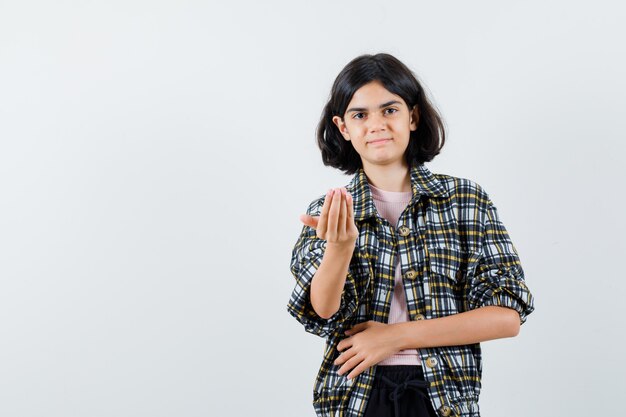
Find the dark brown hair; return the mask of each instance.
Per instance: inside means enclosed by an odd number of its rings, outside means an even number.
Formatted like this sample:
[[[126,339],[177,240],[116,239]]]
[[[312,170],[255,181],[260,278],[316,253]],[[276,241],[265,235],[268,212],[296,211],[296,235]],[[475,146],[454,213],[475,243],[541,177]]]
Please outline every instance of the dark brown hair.
[[[328,102],[325,106],[316,131],[317,142],[321,152],[324,165],[335,167],[350,175],[356,173],[362,166],[362,160],[350,142],[345,140],[332,120],[333,116],[339,116],[343,119],[348,105],[354,93],[362,86],[373,81],[379,81],[388,91],[401,97],[411,111],[414,105],[417,105],[419,117],[417,129],[410,132],[410,141],[404,156],[409,166],[430,161],[439,153],[445,142],[445,132],[443,120],[429,100],[421,84],[411,70],[395,57],[386,53],[379,53],[374,55],[367,54],[356,57],[345,66],[334,81]]]

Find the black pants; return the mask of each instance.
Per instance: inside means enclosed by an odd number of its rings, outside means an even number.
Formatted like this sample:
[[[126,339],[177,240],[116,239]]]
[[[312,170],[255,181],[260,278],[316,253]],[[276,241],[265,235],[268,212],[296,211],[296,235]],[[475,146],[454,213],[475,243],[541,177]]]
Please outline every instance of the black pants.
[[[377,365],[373,387],[366,406],[364,417],[439,417],[431,404],[426,387],[429,385],[424,379],[421,365]]]

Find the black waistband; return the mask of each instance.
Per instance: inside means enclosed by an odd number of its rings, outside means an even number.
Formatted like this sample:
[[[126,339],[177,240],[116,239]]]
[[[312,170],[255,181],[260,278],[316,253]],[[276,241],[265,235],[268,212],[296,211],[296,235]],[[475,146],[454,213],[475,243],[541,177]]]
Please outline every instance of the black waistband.
[[[385,387],[389,386],[383,380],[382,375],[385,375],[389,378],[401,382],[407,379],[419,379],[424,380],[422,365],[377,365],[374,380],[374,386],[381,387]]]

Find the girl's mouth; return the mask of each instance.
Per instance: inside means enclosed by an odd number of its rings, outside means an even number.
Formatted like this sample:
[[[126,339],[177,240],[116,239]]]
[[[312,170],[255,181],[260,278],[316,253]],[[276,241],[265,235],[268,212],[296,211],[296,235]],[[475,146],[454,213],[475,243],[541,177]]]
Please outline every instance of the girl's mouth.
[[[374,141],[367,142],[372,145],[384,144],[389,142],[393,139],[388,138],[390,139],[382,139]]]

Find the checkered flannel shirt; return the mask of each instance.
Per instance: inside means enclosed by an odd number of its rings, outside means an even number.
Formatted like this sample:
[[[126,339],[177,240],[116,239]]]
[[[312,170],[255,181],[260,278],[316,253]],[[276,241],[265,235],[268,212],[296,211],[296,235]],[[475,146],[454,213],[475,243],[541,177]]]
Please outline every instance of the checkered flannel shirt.
[[[353,197],[354,217],[359,233],[348,271],[339,309],[332,317],[325,319],[318,316],[310,304],[310,284],[321,262],[327,241],[317,237],[315,229],[304,225],[292,252],[290,267],[296,283],[286,308],[304,327],[305,331],[325,338],[326,342],[323,359],[313,386],[313,406],[318,417],[363,417],[377,365],[369,368],[351,380],[337,372],[341,365],[332,364],[340,353],[336,346],[345,336],[344,331],[361,322],[372,320],[387,323],[394,286],[396,256],[400,256],[400,266],[410,320],[434,319],[490,305],[502,306],[514,309],[519,313],[521,325],[534,309],[534,298],[525,283],[524,274],[518,254],[489,196],[481,186],[470,180],[443,174],[433,174],[423,163],[409,168],[413,197],[401,215],[396,226],[377,214],[364,170],[360,169],[345,188]],[[431,403],[441,416],[480,417],[478,402],[481,387],[482,361],[480,343],[466,345],[418,348]],[[319,216],[325,199],[324,195],[311,202],[306,213]]]

